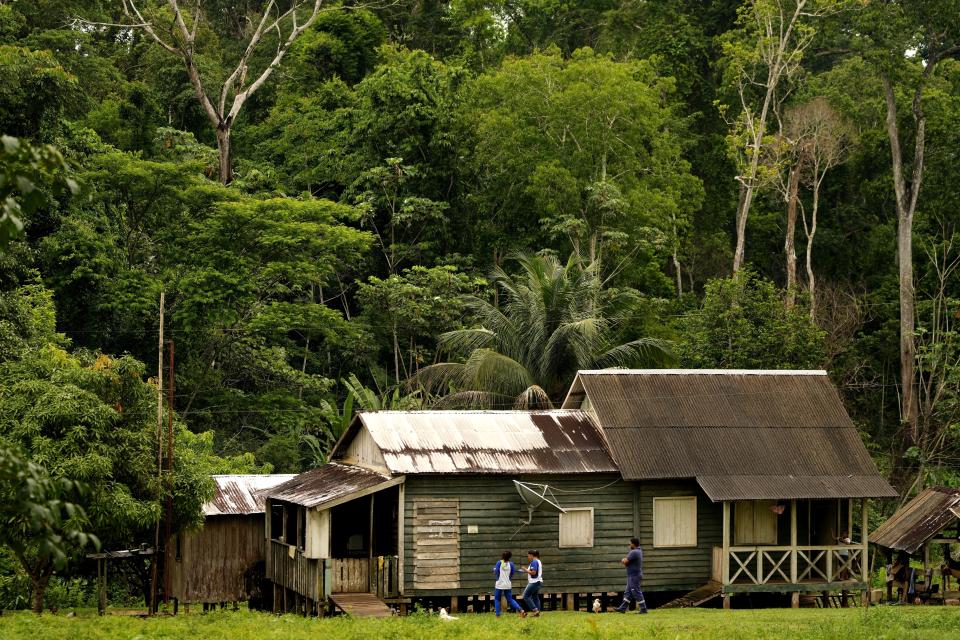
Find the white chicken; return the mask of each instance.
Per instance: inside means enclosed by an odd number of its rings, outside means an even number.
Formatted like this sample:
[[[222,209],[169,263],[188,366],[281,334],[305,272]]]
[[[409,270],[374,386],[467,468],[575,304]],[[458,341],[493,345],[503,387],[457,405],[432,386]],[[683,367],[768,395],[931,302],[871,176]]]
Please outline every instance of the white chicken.
[[[594,600],[592,607],[593,612],[596,613],[601,613],[602,609],[602,607],[600,599],[599,598]]]
[[[442,620],[456,620],[459,618],[452,616],[450,616],[445,608],[441,608],[439,612],[439,618]]]

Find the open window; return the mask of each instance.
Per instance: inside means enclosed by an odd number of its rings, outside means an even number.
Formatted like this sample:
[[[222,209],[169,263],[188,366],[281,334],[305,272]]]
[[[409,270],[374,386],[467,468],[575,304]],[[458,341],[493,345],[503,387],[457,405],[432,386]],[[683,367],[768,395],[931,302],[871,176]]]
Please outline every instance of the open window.
[[[559,548],[594,547],[594,508],[589,508],[580,508],[566,509],[565,513],[561,513],[559,517]]]
[[[282,542],[284,534],[283,517],[283,505],[278,503],[270,503],[270,538],[274,540]]]
[[[653,512],[654,548],[697,547],[697,498],[693,496],[686,497],[662,497],[653,499]]]

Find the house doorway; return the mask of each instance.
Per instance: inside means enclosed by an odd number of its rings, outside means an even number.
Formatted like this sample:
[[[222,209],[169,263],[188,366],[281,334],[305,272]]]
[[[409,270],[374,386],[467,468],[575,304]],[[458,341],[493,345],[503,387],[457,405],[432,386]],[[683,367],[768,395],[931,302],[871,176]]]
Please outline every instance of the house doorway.
[[[372,592],[378,594],[395,592],[398,588],[400,534],[399,530],[400,486],[392,486],[377,492],[334,506],[331,510],[330,538],[333,576],[332,593]]]

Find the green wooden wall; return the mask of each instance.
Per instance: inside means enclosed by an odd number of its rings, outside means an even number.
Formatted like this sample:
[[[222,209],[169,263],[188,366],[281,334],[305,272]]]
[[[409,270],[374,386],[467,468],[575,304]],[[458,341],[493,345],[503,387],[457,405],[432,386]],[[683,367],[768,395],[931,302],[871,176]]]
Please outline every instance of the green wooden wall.
[[[519,528],[527,514],[525,506],[516,492],[510,476],[407,476],[405,491],[404,582],[406,595],[471,594],[493,591],[492,569],[504,549],[512,550],[516,565],[526,564],[526,550],[531,547],[539,548],[544,566],[545,590],[551,592],[622,591],[625,581],[625,572],[619,561],[625,554],[630,536],[638,535],[646,555],[646,589],[677,590],[700,586],[709,578],[712,547],[720,543],[721,513],[719,505],[712,505],[692,482],[627,483],[610,474],[519,477],[523,481],[551,484],[562,507],[594,507],[594,547],[559,549],[559,515],[535,510],[531,525]],[[414,583],[413,515],[415,501],[433,498],[459,498],[460,582],[458,589],[416,590]],[[698,494],[698,547],[686,549],[652,549],[652,497]],[[514,579],[514,592],[521,591],[527,580],[519,573]],[[477,526],[477,533],[468,533],[470,524]]]
[[[644,588],[648,590],[676,590],[691,589],[704,585],[710,578],[713,547],[722,545],[722,505],[712,503],[693,481],[648,481],[636,484],[636,534],[644,551]],[[653,497],[697,496],[697,547],[660,549],[653,548]]]
[[[556,488],[555,494],[562,507],[594,507],[594,548],[559,549],[559,515],[535,510],[531,525],[519,528],[527,516],[526,508],[516,491],[510,476],[407,476],[405,493],[405,590],[408,594],[447,593],[452,591],[417,591],[414,587],[413,513],[415,500],[434,498],[460,498],[460,587],[455,593],[476,593],[492,591],[494,580],[492,569],[504,549],[512,550],[516,565],[526,564],[526,550],[532,547],[539,548],[544,566],[545,590],[552,592],[571,590],[623,590],[624,570],[618,564],[633,530],[634,494],[632,487],[611,474],[578,476],[522,477],[522,481],[546,483]],[[514,591],[520,591],[526,583],[525,577],[519,573],[514,579]],[[470,525],[476,525],[478,533],[467,533]],[[611,482],[616,483],[599,491],[595,490]]]

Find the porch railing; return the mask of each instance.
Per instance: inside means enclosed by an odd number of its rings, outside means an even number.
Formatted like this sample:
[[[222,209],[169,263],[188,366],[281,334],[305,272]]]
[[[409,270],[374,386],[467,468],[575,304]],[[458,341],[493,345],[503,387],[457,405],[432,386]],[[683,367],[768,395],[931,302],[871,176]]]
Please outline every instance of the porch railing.
[[[373,558],[370,575],[370,592],[376,595],[380,599],[397,597],[400,595],[399,572],[399,560],[398,556],[379,556]]]
[[[862,546],[829,545],[796,547],[784,546],[731,546],[728,551],[727,580],[723,579],[723,549],[715,547],[713,567],[714,579],[725,584],[756,584],[818,582],[830,583],[848,580],[859,580],[864,574],[864,552]]]

